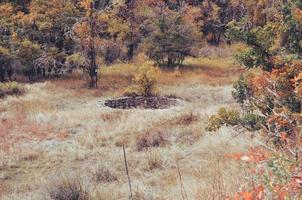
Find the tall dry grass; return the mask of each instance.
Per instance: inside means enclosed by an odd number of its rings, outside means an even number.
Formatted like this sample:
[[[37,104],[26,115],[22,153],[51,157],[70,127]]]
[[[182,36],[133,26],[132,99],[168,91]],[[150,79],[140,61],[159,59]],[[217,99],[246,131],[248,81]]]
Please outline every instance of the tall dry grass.
[[[180,104],[165,110],[113,110],[109,108],[96,106],[98,101],[122,95],[125,88],[130,85],[139,63],[129,64],[121,64],[101,69],[100,88],[91,90],[84,85],[85,80],[77,74],[66,79],[53,80],[48,82],[26,85],[27,93],[18,97],[9,97],[0,101],[0,138],[1,153],[0,170],[1,199],[50,199],[63,191],[58,187],[45,194],[45,189],[49,186],[40,183],[49,183],[49,178],[61,173],[73,173],[84,178],[85,188],[80,188],[76,181],[69,180],[71,190],[83,193],[85,198],[88,191],[90,199],[128,199],[129,191],[123,158],[122,145],[126,146],[127,157],[130,177],[133,188],[134,199],[181,199],[183,187],[189,199],[213,199],[213,195],[220,199],[232,194],[243,182],[246,173],[241,166],[226,160],[224,154],[230,152],[243,151],[254,145],[254,141],[246,136],[236,136],[233,129],[223,129],[215,135],[208,134],[204,129],[209,116],[214,113],[222,106],[236,106],[230,92],[232,88],[229,84],[238,72],[238,68],[231,61],[205,59],[188,59],[185,63],[187,67],[171,70],[161,70],[157,87],[158,94],[166,96],[174,96],[181,100]],[[176,162],[176,157],[179,164],[179,168],[182,178],[180,183]]]

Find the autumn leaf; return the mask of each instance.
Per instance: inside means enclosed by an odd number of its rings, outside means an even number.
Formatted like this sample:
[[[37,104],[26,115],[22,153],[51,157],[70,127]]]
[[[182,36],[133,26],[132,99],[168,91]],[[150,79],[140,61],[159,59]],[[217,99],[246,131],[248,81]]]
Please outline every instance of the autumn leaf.
[[[245,200],[253,200],[253,193],[251,192],[246,191],[241,193],[241,197]]]
[[[287,133],[286,132],[282,132],[280,135],[280,139],[283,141],[286,141],[287,139]]]

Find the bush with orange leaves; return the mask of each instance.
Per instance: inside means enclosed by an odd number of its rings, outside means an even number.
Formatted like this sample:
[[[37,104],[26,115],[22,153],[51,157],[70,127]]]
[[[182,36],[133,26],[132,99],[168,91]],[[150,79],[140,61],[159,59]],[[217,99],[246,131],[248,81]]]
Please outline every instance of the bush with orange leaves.
[[[291,148],[295,146],[295,150],[293,154],[299,153],[298,146],[300,150],[300,143],[295,145],[293,143],[297,143],[301,138],[300,130],[301,132],[301,94],[299,93],[301,85],[300,75],[302,71],[302,62],[295,60],[290,61],[286,61],[277,69],[272,70],[272,72],[262,71],[252,74],[246,75],[244,80],[240,79],[235,85],[235,90],[233,93],[234,98],[241,104],[245,112],[252,113],[258,113],[266,119],[262,129],[270,142],[279,148],[285,147],[285,144],[290,144]]]
[[[247,76],[243,83],[238,82],[234,85],[244,85],[244,87],[235,87],[234,96],[244,109],[244,112],[251,113],[259,113],[265,120],[260,132],[266,139],[264,145],[267,152],[270,152],[270,156],[259,165],[255,166],[257,172],[254,176],[264,187],[264,193],[266,197],[271,196],[277,199],[300,199],[302,196],[302,167],[301,163],[302,159],[302,143],[301,124],[302,120],[301,109],[301,93],[299,93],[301,85],[300,75],[302,71],[302,62],[294,59],[290,61],[285,61],[275,69],[270,72],[261,70],[256,73]],[[239,99],[238,88],[245,88],[247,92],[243,99]],[[254,196],[250,199],[255,199],[256,191],[250,191],[247,193]]]
[[[229,24],[229,34],[231,38],[245,43],[248,47],[246,50],[237,56],[238,61],[249,70],[246,74],[242,75],[234,85],[234,89],[233,96],[242,107],[242,113],[259,115],[264,121],[261,125],[259,132],[265,139],[262,145],[269,155],[266,159],[256,165],[254,171],[258,172],[252,178],[257,180],[254,188],[236,194],[235,199],[302,199],[302,86],[302,39],[302,4],[300,0],[294,0],[284,3],[280,19],[270,22],[262,26],[249,26],[248,21],[233,22]],[[264,187],[259,198],[256,190],[257,186]]]
[[[231,199],[265,199],[269,198],[276,199],[302,199],[302,130],[301,124],[302,120],[301,106],[302,100],[301,90],[302,86],[302,62],[297,59],[279,59],[271,59],[275,66],[272,71],[258,70],[242,76],[235,85],[235,90],[232,95],[242,107],[244,112],[249,113],[257,113],[265,119],[260,132],[266,139],[263,145],[270,156],[256,165],[254,169],[255,173],[251,178],[255,179],[258,185],[246,191],[239,192]]]
[[[302,86],[302,62],[294,59],[290,61],[283,61],[282,64],[280,60],[274,64],[279,66],[277,67],[270,72],[262,70],[254,71],[241,75],[237,82],[234,85],[233,96],[243,109],[243,113],[237,121],[236,125],[240,125],[244,128],[250,131],[257,131],[261,129],[267,139],[274,147],[281,148],[288,148],[288,144],[292,150],[288,152],[296,157],[302,149],[302,146],[297,142],[301,140],[301,123],[302,119],[301,112],[302,95],[301,90]],[[209,124],[213,124],[213,116],[211,116]],[[257,127],[258,128],[250,128],[252,125]]]

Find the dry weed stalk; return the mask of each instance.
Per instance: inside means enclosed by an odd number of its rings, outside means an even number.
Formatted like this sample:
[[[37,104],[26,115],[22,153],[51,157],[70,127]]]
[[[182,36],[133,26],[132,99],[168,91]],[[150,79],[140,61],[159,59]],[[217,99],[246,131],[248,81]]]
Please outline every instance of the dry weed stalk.
[[[132,199],[133,195],[132,194],[131,179],[130,179],[128,167],[126,153],[124,143],[123,145],[123,151],[125,166],[126,171],[127,175],[129,188],[130,194],[129,199]]]

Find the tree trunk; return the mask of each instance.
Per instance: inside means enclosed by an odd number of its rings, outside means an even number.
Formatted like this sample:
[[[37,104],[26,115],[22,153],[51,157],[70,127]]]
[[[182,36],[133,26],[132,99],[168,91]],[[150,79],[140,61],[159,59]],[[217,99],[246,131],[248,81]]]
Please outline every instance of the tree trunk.
[[[135,45],[132,43],[128,45],[127,48],[127,60],[130,61],[131,61],[134,55],[134,53]]]
[[[95,35],[96,16],[94,15],[95,3],[91,3],[90,23],[90,35],[89,50],[90,66],[89,73],[91,80],[91,86],[92,88],[97,87],[97,80],[98,82],[97,76],[97,72],[96,57],[96,53],[94,41]]]
[[[173,62],[171,57],[168,57],[167,65],[169,69],[170,68],[173,66]]]
[[[5,71],[1,66],[0,68],[0,80],[1,82],[5,82]]]
[[[9,67],[7,71],[7,74],[9,81],[12,81],[12,77],[14,73],[14,71],[12,67]]]
[[[218,31],[218,33],[213,32],[213,43],[216,47],[217,46],[220,44],[221,35]]]
[[[44,78],[46,78],[46,69],[44,68],[42,68],[42,73]]]
[[[97,68],[90,68],[90,72],[89,73],[91,81],[90,85],[91,85],[92,88],[97,88],[98,84],[97,85],[98,77],[97,79],[98,74],[97,72]]]

